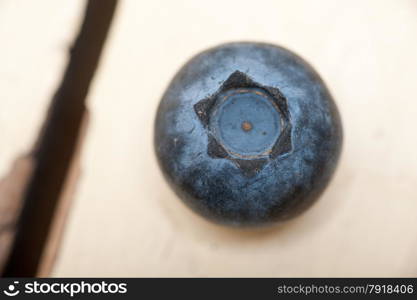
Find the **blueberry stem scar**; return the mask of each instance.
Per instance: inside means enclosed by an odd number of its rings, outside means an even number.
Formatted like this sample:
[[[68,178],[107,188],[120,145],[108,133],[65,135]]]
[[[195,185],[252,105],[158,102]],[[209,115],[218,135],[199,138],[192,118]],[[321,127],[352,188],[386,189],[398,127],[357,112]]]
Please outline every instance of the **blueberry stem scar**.
[[[245,122],[242,122],[241,128],[245,131],[249,131],[252,130],[252,126],[253,127],[251,123],[247,121],[243,121]]]

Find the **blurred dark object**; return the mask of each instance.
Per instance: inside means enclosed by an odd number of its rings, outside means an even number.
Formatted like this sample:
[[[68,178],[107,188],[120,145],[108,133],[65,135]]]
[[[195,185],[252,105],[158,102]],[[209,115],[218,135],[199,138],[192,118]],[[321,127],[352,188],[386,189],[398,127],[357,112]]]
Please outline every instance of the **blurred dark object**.
[[[67,179],[77,145],[79,141],[82,124],[86,112],[85,100],[88,93],[91,81],[97,68],[99,60],[116,7],[118,0],[90,0],[87,5],[83,23],[73,47],[70,52],[70,58],[61,83],[53,99],[45,122],[35,147],[32,157],[34,168],[23,193],[23,207],[17,225],[15,239],[3,272],[3,276],[12,277],[28,277],[37,276],[40,266],[42,256],[47,246],[48,240],[52,231],[51,225],[60,203],[65,183]]]

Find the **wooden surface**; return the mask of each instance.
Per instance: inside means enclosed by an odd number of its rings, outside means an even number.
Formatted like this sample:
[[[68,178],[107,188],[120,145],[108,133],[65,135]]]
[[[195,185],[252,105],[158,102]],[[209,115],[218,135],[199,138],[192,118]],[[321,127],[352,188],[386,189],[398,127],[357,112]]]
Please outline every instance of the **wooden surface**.
[[[0,161],[0,274],[9,255],[15,235],[27,187],[32,178],[37,161],[32,153],[34,144],[37,139],[53,94],[61,78],[62,69],[66,61],[69,46],[72,41],[82,10],[82,1],[75,1],[67,4],[63,7],[54,1],[44,0],[34,3],[29,3],[21,1],[0,0],[0,38],[2,45],[0,52],[0,134],[2,138]],[[58,248],[51,245],[59,243],[57,238],[51,238],[46,255],[50,262]],[[59,222],[55,222],[54,232],[59,232]],[[50,269],[51,265],[44,264],[43,271]],[[64,214],[61,208],[60,219],[62,224]],[[34,248],[26,247],[28,251],[34,252]]]
[[[417,59],[417,2],[413,0],[385,1],[256,1],[229,1],[130,1],[121,3],[102,63],[89,98],[90,118],[80,158],[80,174],[60,252],[52,276],[417,276],[417,144],[415,132],[417,126]],[[189,57],[206,48],[225,41],[252,40],[276,43],[292,49],[311,62],[327,83],[339,106],[345,129],[345,141],[341,161],[334,180],[318,203],[302,216],[277,228],[248,231],[226,228],[209,223],[189,211],[176,197],[164,181],[156,163],[152,143],[154,114],[159,100],[171,77]],[[11,1],[0,1],[0,31],[3,41],[17,39],[2,51],[0,81],[0,130],[3,140],[0,161],[0,175],[7,173],[16,158],[28,149],[35,129],[42,117],[44,106],[63,61],[69,28],[75,23],[77,4],[57,18],[56,13],[66,6],[44,0],[50,10],[10,9]],[[50,43],[59,49],[47,56],[44,43],[37,43],[33,32],[54,31]],[[16,21],[17,11],[32,15],[33,26],[23,25]],[[13,24],[22,31],[8,29],[4,35],[5,25]]]

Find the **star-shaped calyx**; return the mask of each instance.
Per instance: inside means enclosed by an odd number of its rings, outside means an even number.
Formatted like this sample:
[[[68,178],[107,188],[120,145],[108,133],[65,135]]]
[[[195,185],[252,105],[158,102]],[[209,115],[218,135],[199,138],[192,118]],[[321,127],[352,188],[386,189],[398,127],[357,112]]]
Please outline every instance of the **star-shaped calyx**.
[[[194,109],[200,121],[206,130],[208,137],[208,143],[207,152],[210,157],[230,160],[240,169],[245,176],[252,177],[258,172],[270,161],[292,151],[290,116],[286,99],[278,88],[261,85],[242,72],[235,70],[214,94],[201,100],[194,105]]]

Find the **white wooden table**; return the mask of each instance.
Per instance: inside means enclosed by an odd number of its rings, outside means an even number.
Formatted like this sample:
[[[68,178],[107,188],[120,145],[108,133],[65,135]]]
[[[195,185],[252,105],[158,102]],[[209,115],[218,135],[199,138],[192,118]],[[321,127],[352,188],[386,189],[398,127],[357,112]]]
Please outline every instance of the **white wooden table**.
[[[362,1],[263,1],[142,1],[126,0],[121,2],[100,68],[89,97],[90,118],[80,158],[81,173],[78,179],[69,218],[52,276],[416,276],[417,272],[417,28],[417,2],[413,0],[383,1],[372,0]],[[245,231],[213,225],[188,210],[176,197],[164,181],[156,163],[152,145],[154,115],[160,98],[171,77],[189,57],[206,48],[223,42],[240,40],[263,41],[282,45],[298,53],[310,62],[322,76],[336,99],[342,116],[345,132],[344,150],[335,178],[318,203],[302,216],[275,229]],[[43,118],[50,96],[59,80],[65,62],[67,48],[77,27],[83,2],[46,0],[31,2],[0,0],[0,133],[1,137],[0,176],[7,177],[16,159],[29,151]]]

